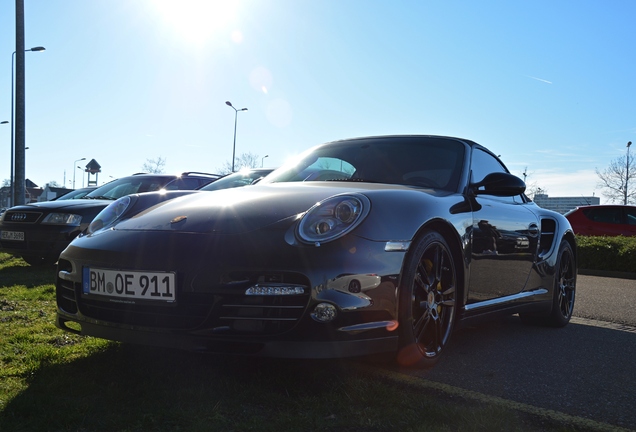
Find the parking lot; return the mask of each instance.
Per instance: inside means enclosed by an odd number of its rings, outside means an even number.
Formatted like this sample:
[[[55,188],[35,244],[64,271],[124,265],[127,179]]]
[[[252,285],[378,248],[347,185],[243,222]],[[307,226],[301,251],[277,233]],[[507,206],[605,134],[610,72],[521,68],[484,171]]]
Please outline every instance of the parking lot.
[[[589,420],[636,431],[636,414],[633,409],[633,402],[636,398],[636,368],[634,364],[636,353],[636,280],[579,275],[574,317],[569,325],[561,329],[524,326],[517,316],[460,330],[455,333],[446,355],[435,368],[429,371],[398,370],[400,373],[413,375],[438,383],[443,383],[464,391],[473,391],[491,397],[523,404],[529,411],[552,410],[557,417],[560,413],[577,417],[583,422]]]

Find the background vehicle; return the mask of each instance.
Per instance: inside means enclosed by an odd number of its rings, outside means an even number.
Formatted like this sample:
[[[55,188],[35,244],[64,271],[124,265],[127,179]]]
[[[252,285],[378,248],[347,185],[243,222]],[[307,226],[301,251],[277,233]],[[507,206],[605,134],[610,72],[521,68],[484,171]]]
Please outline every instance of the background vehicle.
[[[243,169],[234,173],[229,174],[210,184],[203,186],[199,190],[209,191],[239,187],[250,185],[260,180],[273,171],[273,169],[263,168],[256,168],[252,169]]]
[[[82,231],[87,227],[96,215],[113,201],[127,194],[161,190],[190,190],[198,188],[219,178],[219,175],[193,172],[185,172],[180,175],[156,174],[138,174],[118,179],[97,188],[80,199],[59,200],[15,206],[7,210],[0,219],[0,250],[19,256],[32,265],[44,265],[54,263],[63,249]]]
[[[636,235],[636,206],[616,205],[594,205],[592,206],[581,206],[574,209],[565,214],[576,235],[603,236],[632,236]]]
[[[313,147],[292,164],[279,168],[253,186],[202,193],[191,193],[158,203],[146,201],[148,193],[123,196],[98,215],[83,235],[75,239],[60,255],[56,284],[57,326],[67,331],[127,342],[218,352],[278,357],[327,358],[394,352],[400,364],[431,367],[442,355],[456,325],[504,314],[519,314],[525,322],[561,327],[569,322],[573,309],[576,285],[576,240],[568,222],[562,215],[539,207],[524,196],[525,182],[509,173],[500,160],[483,146],[465,139],[431,136],[388,136],[344,140]]]
[[[55,198],[49,201],[55,201],[73,199],[78,199],[83,197],[97,188],[98,187],[88,187],[84,188],[81,188],[73,190]]]

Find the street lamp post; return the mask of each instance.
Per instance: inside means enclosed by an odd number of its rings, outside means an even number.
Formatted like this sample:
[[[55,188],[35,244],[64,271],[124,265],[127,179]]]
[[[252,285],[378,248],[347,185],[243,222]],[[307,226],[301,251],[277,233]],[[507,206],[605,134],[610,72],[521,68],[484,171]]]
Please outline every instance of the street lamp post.
[[[3,121],[1,122],[0,123],[1,124],[9,124],[9,121]],[[7,203],[8,205],[8,202]]]
[[[627,205],[628,197],[628,191],[629,171],[630,162],[629,157],[629,150],[632,143],[630,140],[627,144],[626,168],[625,186],[624,191],[624,205]]]
[[[15,56],[17,51],[12,52],[11,80],[11,160],[10,183],[10,206],[14,205],[15,199],[14,171],[14,153],[15,149],[14,144],[14,104],[15,106],[14,97],[14,70]],[[36,52],[43,51],[46,49],[42,46],[38,46],[25,50],[25,52],[31,51]]]
[[[237,109],[234,107],[230,101],[226,101],[226,105],[230,106],[235,112],[235,121],[234,134],[233,147],[232,168],[232,172],[234,172],[235,164],[235,148],[236,140],[237,120],[237,115],[239,111],[247,111],[247,108]]]
[[[79,161],[86,160],[85,156],[84,158],[79,159],[74,161],[74,167],[77,167],[73,169],[73,189],[75,189],[75,179],[76,169],[81,167],[75,165]]]
[[[268,157],[270,155],[265,155],[262,159],[261,169],[262,167],[263,169],[264,159]]]

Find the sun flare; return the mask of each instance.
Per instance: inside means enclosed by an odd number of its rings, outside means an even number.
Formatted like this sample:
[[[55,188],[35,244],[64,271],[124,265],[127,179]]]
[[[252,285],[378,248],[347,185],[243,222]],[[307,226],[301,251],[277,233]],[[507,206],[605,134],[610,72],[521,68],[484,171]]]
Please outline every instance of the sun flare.
[[[239,4],[238,0],[150,0],[149,5],[159,15],[167,30],[174,32],[176,37],[193,44],[198,44],[208,42],[212,39],[221,36],[226,36],[230,37],[238,31],[232,28],[235,23]],[[236,35],[231,39],[236,42]]]

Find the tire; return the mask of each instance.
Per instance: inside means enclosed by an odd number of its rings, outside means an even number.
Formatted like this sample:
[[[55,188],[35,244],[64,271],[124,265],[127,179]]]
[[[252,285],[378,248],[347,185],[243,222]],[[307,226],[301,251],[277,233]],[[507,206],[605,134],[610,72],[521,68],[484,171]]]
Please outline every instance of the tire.
[[[523,322],[527,324],[540,325],[552,327],[563,327],[568,324],[572,316],[575,298],[577,269],[574,254],[571,246],[569,242],[563,240],[560,245],[556,262],[553,285],[552,307],[550,313],[545,315],[525,314],[520,315]]]
[[[399,293],[399,334],[400,346],[396,359],[399,365],[422,368],[430,368],[438,361],[450,339],[453,329],[456,316],[457,298],[457,273],[454,260],[447,242],[438,232],[428,231],[418,239],[408,256],[402,277]]]

